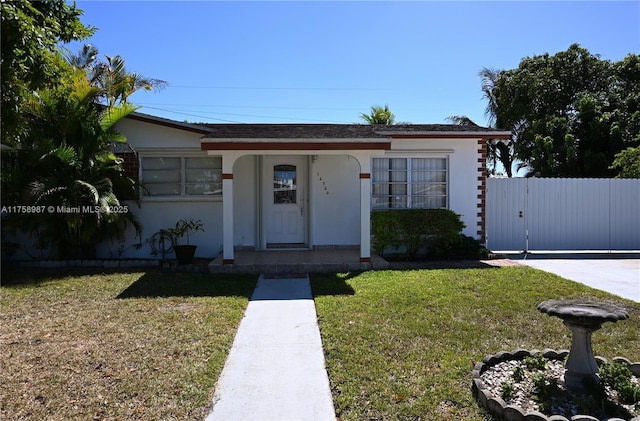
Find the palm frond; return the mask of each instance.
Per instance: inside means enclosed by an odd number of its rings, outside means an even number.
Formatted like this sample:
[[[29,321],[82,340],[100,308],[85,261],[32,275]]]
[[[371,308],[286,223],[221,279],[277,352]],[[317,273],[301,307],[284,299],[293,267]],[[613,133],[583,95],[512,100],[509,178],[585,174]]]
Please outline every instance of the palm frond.
[[[123,118],[135,111],[138,107],[129,103],[124,103],[120,105],[112,107],[107,107],[105,111],[101,117],[100,122],[101,128],[105,131],[110,129],[119,121]],[[119,138],[118,136],[112,140],[118,140]]]
[[[56,195],[67,190],[67,186],[49,186],[41,181],[34,181],[29,184],[29,189],[28,194],[33,200],[35,204],[40,204],[45,203],[51,196]]]
[[[483,93],[483,97],[487,100],[487,105],[485,109],[485,117],[487,118],[488,124],[491,128],[495,123],[498,110],[498,106],[496,97],[494,93],[494,89],[502,71],[496,69],[484,67],[479,71],[478,75],[481,79],[481,89]]]
[[[97,205],[99,202],[100,195],[98,190],[95,186],[90,183],[83,180],[74,180],[73,185],[79,190],[88,193],[88,198],[91,200],[92,204]]]
[[[96,47],[90,44],[86,44],[76,53],[69,53],[65,56],[68,63],[77,68],[85,70],[89,69],[94,63],[96,60],[98,55],[98,51]]]
[[[72,165],[78,158],[78,155],[74,147],[69,145],[65,145],[67,146],[62,146],[55,149],[51,151],[49,155],[56,156],[59,160],[68,165]]]
[[[395,116],[390,110],[388,104],[383,107],[379,106],[374,106],[370,107],[370,114],[361,113],[360,118],[369,124],[373,124],[390,125],[395,124]]]
[[[446,117],[446,120],[450,121],[452,123],[460,126],[464,126],[479,127],[477,124],[468,117],[463,115],[452,115],[454,116],[450,116]]]

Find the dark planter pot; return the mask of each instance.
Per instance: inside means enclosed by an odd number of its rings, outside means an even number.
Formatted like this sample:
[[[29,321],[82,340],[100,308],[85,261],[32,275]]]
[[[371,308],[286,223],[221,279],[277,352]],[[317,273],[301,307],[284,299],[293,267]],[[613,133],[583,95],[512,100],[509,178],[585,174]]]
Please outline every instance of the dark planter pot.
[[[197,246],[193,245],[179,245],[174,247],[174,251],[179,264],[189,264],[193,262],[194,257]]]

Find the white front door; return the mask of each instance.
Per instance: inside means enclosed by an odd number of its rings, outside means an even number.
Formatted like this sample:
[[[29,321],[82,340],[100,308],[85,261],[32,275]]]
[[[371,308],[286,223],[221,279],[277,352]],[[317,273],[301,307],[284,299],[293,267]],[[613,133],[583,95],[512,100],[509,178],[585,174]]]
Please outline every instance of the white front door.
[[[305,223],[307,211],[306,206],[307,202],[306,193],[307,157],[300,156],[292,157],[265,157],[263,169],[264,214],[263,218],[267,247],[300,247],[305,245]]]

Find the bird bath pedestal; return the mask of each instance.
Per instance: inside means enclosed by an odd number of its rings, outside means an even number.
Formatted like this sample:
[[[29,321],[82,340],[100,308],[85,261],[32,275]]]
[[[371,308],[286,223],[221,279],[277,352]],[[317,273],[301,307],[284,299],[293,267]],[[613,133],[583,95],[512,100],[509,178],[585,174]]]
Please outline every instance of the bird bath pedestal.
[[[567,388],[575,390],[580,390],[584,388],[584,380],[589,377],[599,382],[598,374],[599,369],[593,354],[591,343],[591,334],[601,328],[603,323],[616,321],[628,318],[628,313],[622,308],[612,304],[581,300],[548,300],[538,304],[538,310],[545,313],[563,319],[563,324],[572,331],[572,342],[569,355],[565,365],[564,381]]]

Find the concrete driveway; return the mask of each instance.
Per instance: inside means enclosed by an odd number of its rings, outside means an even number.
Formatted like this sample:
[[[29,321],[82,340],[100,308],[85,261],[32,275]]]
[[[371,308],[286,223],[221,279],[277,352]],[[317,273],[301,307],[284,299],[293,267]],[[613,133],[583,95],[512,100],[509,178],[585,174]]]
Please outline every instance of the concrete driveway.
[[[603,290],[640,303],[640,253],[529,253],[527,254],[506,254],[509,259],[538,269],[543,270],[597,289]]]

